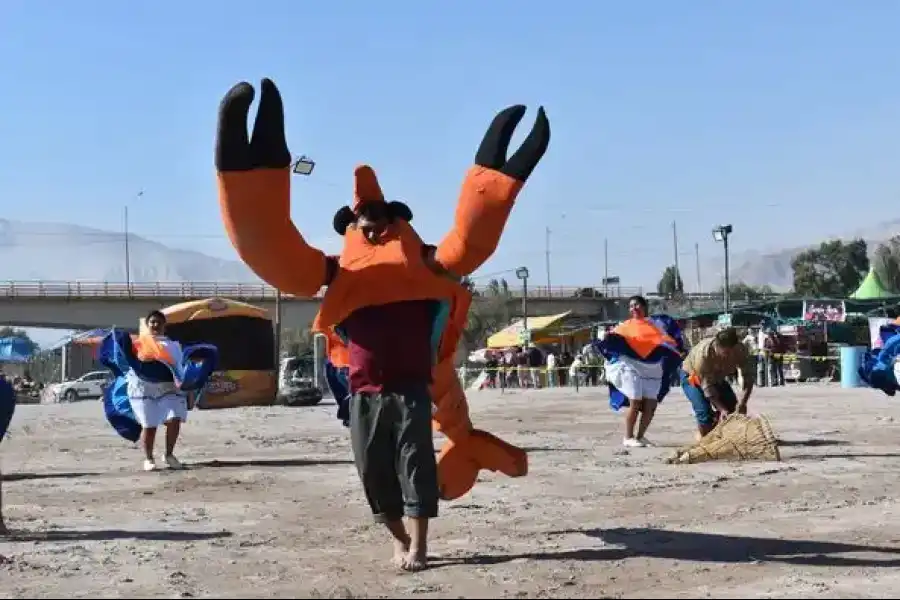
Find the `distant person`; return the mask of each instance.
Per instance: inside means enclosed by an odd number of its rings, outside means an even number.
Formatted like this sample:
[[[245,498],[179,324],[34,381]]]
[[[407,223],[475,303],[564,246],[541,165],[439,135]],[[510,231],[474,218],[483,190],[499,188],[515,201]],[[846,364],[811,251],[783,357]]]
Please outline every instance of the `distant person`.
[[[519,387],[523,389],[527,388],[530,377],[529,356],[525,349],[521,348],[517,348],[516,359],[518,382]]]
[[[528,377],[530,384],[534,389],[538,389],[542,387],[541,372],[545,364],[545,359],[542,351],[532,344],[528,344],[525,351],[528,358]]]
[[[550,387],[558,387],[557,357],[551,348],[547,353],[546,358],[547,386]]]
[[[557,362],[559,370],[559,375],[560,379],[559,384],[562,388],[568,385],[571,385],[569,377],[569,372],[574,359],[573,356],[569,350],[563,350]]]
[[[487,351],[485,357],[485,364],[486,378],[485,383],[488,388],[496,388],[497,386],[498,377],[502,377],[502,373],[498,374],[501,363],[496,354],[491,351]]]
[[[163,423],[166,429],[165,450],[165,461],[170,469],[182,469],[184,465],[174,456],[174,450],[179,437],[182,423],[186,421],[188,410],[188,398],[186,393],[179,392],[174,382],[150,382],[142,379],[131,369],[126,375],[129,401],[135,417],[142,428],[140,440],[145,454],[144,471],[152,471],[158,469],[154,456],[154,449],[157,430]],[[183,355],[183,349],[180,343],[165,336],[166,318],[162,312],[155,310],[149,313],[145,319],[148,331],[154,342],[160,346],[174,364],[181,363]]]
[[[700,437],[704,436],[714,429],[717,423],[735,412],[746,414],[748,401],[752,392],[755,374],[747,348],[740,340],[734,327],[728,327],[719,331],[713,336],[701,341],[691,349],[682,366],[681,375],[681,383],[683,391],[692,405]],[[740,373],[743,387],[741,397],[737,397],[727,378],[736,372]]]
[[[581,381],[581,372],[584,365],[584,362],[580,354],[576,354],[569,364],[569,378],[571,385],[577,387]]]
[[[776,328],[768,333],[766,348],[769,354],[770,361],[769,366],[769,382],[771,386],[784,386],[784,356],[787,350],[787,346],[784,337],[780,335]]]

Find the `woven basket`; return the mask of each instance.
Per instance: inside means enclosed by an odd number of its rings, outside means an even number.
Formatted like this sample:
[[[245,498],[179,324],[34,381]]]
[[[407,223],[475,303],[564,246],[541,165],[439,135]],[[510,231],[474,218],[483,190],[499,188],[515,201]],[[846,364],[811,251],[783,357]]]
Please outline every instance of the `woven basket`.
[[[769,420],[763,415],[749,417],[739,414],[732,414],[717,425],[715,429],[693,445],[679,449],[676,454],[665,461],[671,464],[689,464],[712,461],[749,461],[753,460],[770,461],[781,461],[777,440]]]

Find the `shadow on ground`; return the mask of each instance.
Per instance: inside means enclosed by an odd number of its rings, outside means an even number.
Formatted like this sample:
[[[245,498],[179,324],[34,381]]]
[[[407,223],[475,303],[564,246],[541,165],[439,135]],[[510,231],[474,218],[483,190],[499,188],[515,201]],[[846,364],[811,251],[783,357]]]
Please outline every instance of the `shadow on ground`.
[[[193,532],[162,530],[135,530],[135,531],[115,529],[87,530],[71,530],[59,529],[55,530],[34,532],[12,530],[7,536],[0,536],[0,541],[27,542],[55,542],[78,541],[106,541],[130,539],[134,540],[183,542],[200,541],[232,537],[232,533],[228,531],[214,532]]]
[[[526,452],[534,453],[549,452],[557,452],[561,453],[566,452],[582,452],[589,451],[589,448],[564,447],[522,447],[521,449]]]
[[[103,474],[96,472],[65,472],[33,473],[26,472],[22,473],[5,473],[0,479],[4,482],[10,482],[34,480],[57,479],[73,479],[78,478],[99,476]]]
[[[848,460],[879,458],[900,458],[900,453],[876,453],[854,452],[847,452],[845,453],[831,453],[809,454],[793,454],[788,457],[790,461],[808,460],[815,461],[820,461],[826,459],[850,459]]]
[[[850,442],[843,440],[819,438],[811,438],[813,439],[797,440],[790,440],[778,439],[778,445],[782,447],[814,447],[837,446],[845,446],[850,445]]]
[[[597,529],[553,531],[550,536],[581,534],[601,540],[607,547],[501,555],[475,555],[458,559],[437,560],[435,566],[458,564],[492,565],[518,560],[547,560],[612,561],[638,557],[700,562],[729,563],[777,562],[785,564],[824,567],[900,567],[900,547],[871,546],[833,542],[737,536],[657,529],[616,528],[605,530]],[[843,556],[847,554],[881,555],[867,558]]]
[[[214,460],[191,462],[185,465],[188,469],[205,468],[234,467],[299,467],[329,465],[351,465],[354,461],[343,459],[266,459],[224,460],[214,459]]]

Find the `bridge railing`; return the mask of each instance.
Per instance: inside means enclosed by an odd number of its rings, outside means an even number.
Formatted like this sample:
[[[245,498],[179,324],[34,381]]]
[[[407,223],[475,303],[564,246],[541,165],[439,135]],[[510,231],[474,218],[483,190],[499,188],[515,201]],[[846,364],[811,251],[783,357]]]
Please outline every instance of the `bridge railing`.
[[[65,281],[0,281],[0,297],[16,298],[27,297],[60,298],[82,299],[89,298],[184,298],[229,297],[243,299],[274,299],[277,290],[265,284],[245,283],[188,282],[123,283],[107,282]]]
[[[0,281],[0,297],[13,298],[62,298],[77,299],[100,298],[180,298],[187,299],[213,297],[225,297],[247,300],[270,300],[276,297],[276,288],[260,283],[182,282],[122,283],[118,282],[75,281]],[[556,298],[561,299],[588,298],[621,298],[641,293],[641,288],[616,286],[605,289],[573,286],[528,286],[528,297],[536,299]],[[511,287],[505,290],[487,286],[476,286],[475,291],[481,296],[502,296],[521,299],[524,291],[521,287]]]

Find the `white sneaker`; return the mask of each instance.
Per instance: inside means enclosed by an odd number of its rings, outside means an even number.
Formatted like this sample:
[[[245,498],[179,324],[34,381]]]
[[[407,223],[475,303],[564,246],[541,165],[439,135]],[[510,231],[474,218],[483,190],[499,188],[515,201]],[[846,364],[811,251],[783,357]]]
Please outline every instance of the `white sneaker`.
[[[145,459],[143,465],[143,470],[149,472],[149,471],[153,471],[157,469],[157,466],[154,460],[149,459]]]
[[[644,447],[644,444],[640,441],[634,438],[625,438],[623,441],[623,447],[634,448]]]
[[[184,465],[173,455],[169,455],[164,458],[169,468],[175,470],[180,470],[184,469]]]
[[[652,442],[645,437],[643,437],[638,440],[642,445],[644,447],[653,447],[654,445]]]

